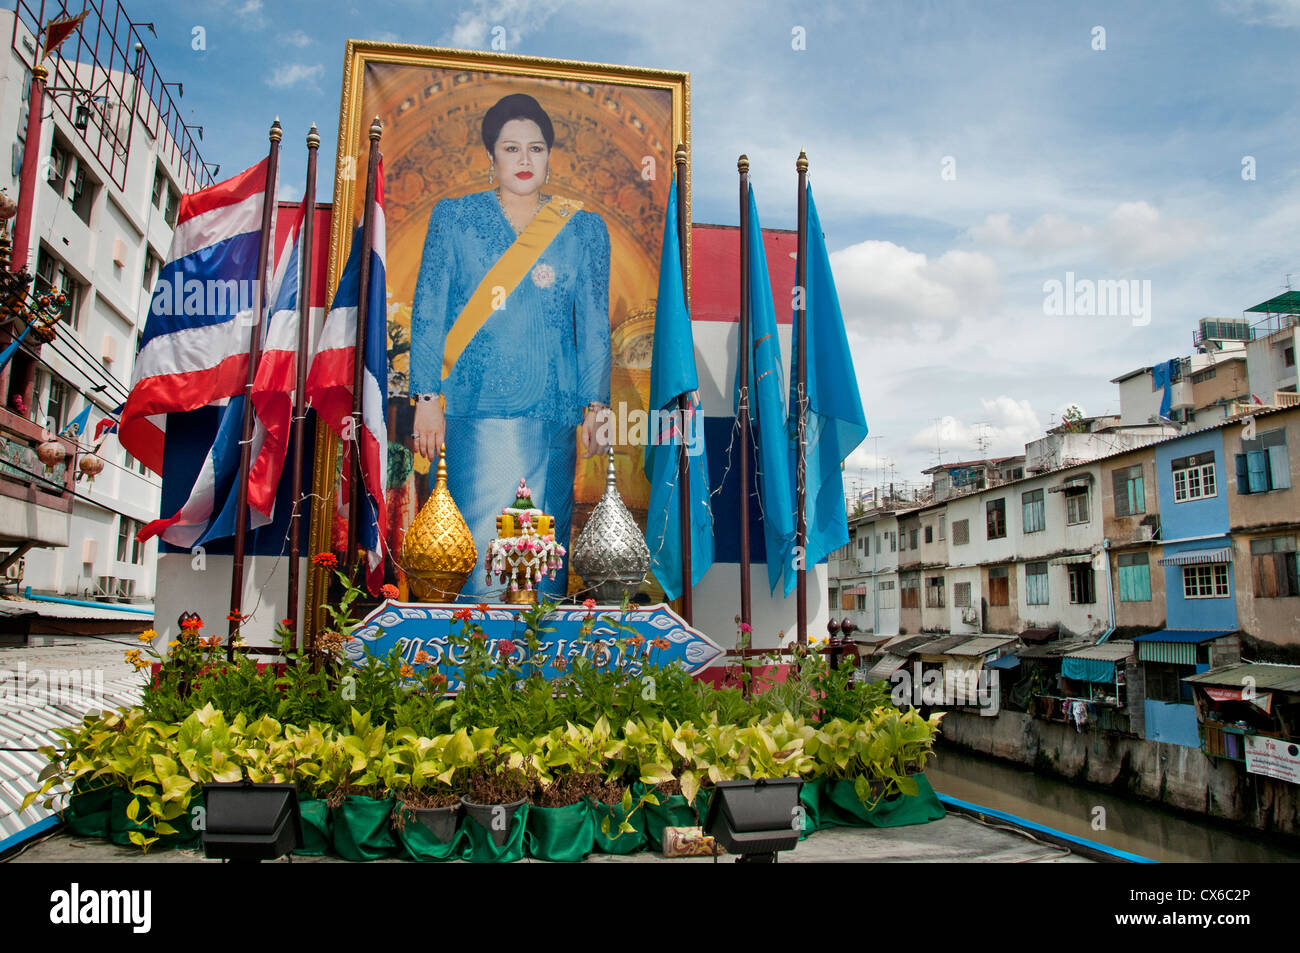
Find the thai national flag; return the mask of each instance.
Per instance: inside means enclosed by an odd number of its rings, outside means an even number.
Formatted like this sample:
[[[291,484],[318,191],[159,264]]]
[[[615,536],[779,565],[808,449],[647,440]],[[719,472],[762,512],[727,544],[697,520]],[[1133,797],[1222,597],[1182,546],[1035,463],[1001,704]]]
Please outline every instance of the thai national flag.
[[[351,423],[360,272],[361,228],[355,231],[349,256],[315,349],[307,382],[307,398],[319,417],[340,436],[346,453],[359,450],[364,492],[360,493],[362,514],[349,514],[349,518],[360,518],[358,539],[368,552],[367,585],[374,594],[383,582],[383,543],[380,527],[386,525],[385,500],[387,445],[387,300],[385,270],[386,252],[383,175],[382,161],[378,167],[369,284],[360,428]],[[350,472],[348,456],[343,463],[344,476]]]
[[[197,409],[240,395],[246,388],[264,196],[267,184],[268,159],[233,178],[181,199],[170,258],[159,273],[135,365],[132,388],[120,419],[119,440],[124,448],[153,471],[162,473],[165,415]]]

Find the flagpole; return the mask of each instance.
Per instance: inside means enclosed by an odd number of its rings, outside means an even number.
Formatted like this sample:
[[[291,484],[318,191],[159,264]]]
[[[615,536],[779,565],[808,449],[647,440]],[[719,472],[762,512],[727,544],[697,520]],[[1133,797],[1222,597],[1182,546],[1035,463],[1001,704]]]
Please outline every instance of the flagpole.
[[[750,281],[751,255],[749,232],[749,161],[743,153],[738,159],[740,219],[740,292],[738,368],[739,390],[737,417],[739,424],[739,458],[740,499],[739,530],[740,560],[740,619],[743,624],[751,625],[751,578],[749,500],[750,493],[749,456],[750,419],[749,406],[750,395],[748,388],[752,347],[750,325]]]
[[[795,328],[797,425],[796,470],[796,608],[798,644],[807,645],[807,586],[806,565],[807,543],[806,502],[807,347],[807,291],[806,284],[807,262],[807,180],[808,158],[802,149],[795,164],[798,175],[798,203]]]
[[[350,488],[348,530],[347,567],[350,572],[354,560],[358,558],[358,535],[362,490],[362,474],[360,456],[360,433],[363,426],[363,404],[366,328],[368,317],[368,301],[371,267],[370,262],[375,226],[373,208],[376,193],[379,156],[379,143],[383,126],[377,115],[369,128],[370,141],[365,194],[362,218],[362,244],[359,261],[358,302],[354,358],[352,446],[350,450]]]
[[[687,433],[690,396],[685,394],[677,397],[681,423],[681,441],[679,447],[678,475],[680,490],[680,529],[682,577],[681,611],[686,624],[693,624],[691,495]],[[687,163],[687,155],[684,144],[678,143],[675,152],[678,194],[677,210],[680,257],[684,298],[689,314],[690,290],[688,281],[687,254],[689,247],[689,223],[683,193]]]
[[[266,277],[275,200],[274,195],[282,130],[277,117],[269,131],[270,146],[264,192],[257,275],[255,285],[253,321],[250,336],[249,360],[244,400],[240,460],[237,482],[237,497],[227,649],[227,660],[233,661],[235,640],[242,621],[242,601],[245,567],[245,544],[248,507],[248,476],[251,463],[251,443],[254,419],[252,395],[261,349],[262,314],[265,307]]]
[[[308,350],[313,268],[313,232],[317,170],[317,159],[320,137],[314,122],[306,138],[308,154],[304,218],[300,239],[299,323],[297,349],[295,353],[295,391],[293,420],[294,434],[291,478],[290,553],[286,617],[290,620],[296,649],[297,634],[300,630],[299,605],[299,586],[301,549],[300,540],[302,493],[302,462],[305,445],[305,395],[308,364],[306,357]]]

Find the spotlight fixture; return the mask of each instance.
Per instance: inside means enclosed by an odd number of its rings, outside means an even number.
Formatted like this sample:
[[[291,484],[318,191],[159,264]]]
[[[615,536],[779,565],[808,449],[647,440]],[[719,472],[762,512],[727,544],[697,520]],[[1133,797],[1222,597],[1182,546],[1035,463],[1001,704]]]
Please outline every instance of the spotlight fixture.
[[[736,863],[776,863],[778,851],[795,849],[802,831],[803,812],[799,809],[799,792],[803,781],[796,777],[718,782],[710,802],[704,830],[714,837],[716,843],[729,853],[738,855]]]
[[[256,862],[278,859],[302,845],[301,818],[295,785],[291,783],[255,783],[244,781],[232,783],[209,783],[204,785],[205,823],[202,840],[206,858],[239,862]]]

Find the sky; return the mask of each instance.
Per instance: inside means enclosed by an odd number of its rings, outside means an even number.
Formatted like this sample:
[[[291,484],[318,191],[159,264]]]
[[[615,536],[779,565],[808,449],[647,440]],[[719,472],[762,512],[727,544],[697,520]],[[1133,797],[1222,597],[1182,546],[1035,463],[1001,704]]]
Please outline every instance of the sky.
[[[1300,0],[1153,0],[1144,3],[932,2],[610,2],[369,0],[363,3],[296,0],[124,0],[133,22],[152,21],[159,36],[146,44],[164,79],[184,83],[183,112],[206,130],[200,151],[228,175],[260,160],[273,117],[285,124],[281,199],[300,198],[306,149],[291,147],[314,121],[322,133],[320,199],[329,201],[345,41],[348,37],[482,50],[504,34],[508,52],[690,72],[694,221],[736,225],[736,157],[746,152],[763,226],[795,227],[795,156],[804,148],[839,291],[870,435],[847,462],[846,483],[926,482],[920,471],[937,462],[1018,453],[1074,403],[1091,415],[1119,412],[1117,375],[1192,351],[1192,332],[1202,316],[1233,317],[1300,280],[1300,269],[1286,249],[1300,238],[1300,175],[1292,148],[1300,104],[1292,62],[1300,31]],[[1126,314],[1054,306],[1050,283],[1122,281],[1134,293]]]

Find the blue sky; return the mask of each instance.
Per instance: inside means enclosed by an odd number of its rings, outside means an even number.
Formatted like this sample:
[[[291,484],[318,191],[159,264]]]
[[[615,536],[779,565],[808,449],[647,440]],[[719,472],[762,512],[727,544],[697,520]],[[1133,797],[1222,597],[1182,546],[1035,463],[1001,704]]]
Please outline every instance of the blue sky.
[[[907,2],[860,5],[839,2],[651,3],[383,0],[307,3],[300,0],[210,0],[201,4],[126,0],[133,21],[153,21],[159,36],[147,44],[165,79],[185,83],[183,110],[205,128],[204,157],[231,174],[264,155],[266,128],[277,114],[287,129],[281,181],[299,184],[306,173],[302,137],[313,120],[322,132],[321,170],[332,168],[344,44],[349,37],[486,50],[494,26],[504,26],[512,53],[690,71],[695,221],[735,224],[735,157],[747,153],[764,226],[794,227],[794,158],[803,147],[836,273],[871,435],[850,461],[850,475],[872,483],[892,462],[896,479],[918,481],[941,443],[943,461],[972,457],[979,431],[991,440],[990,453],[1016,453],[1074,402],[1090,413],[1118,412],[1116,375],[1191,351],[1191,331],[1202,316],[1233,316],[1285,288],[1288,272],[1299,282],[1300,188],[1294,146],[1300,99],[1291,63],[1300,33],[1300,0],[1231,0],[1131,3]],[[1043,283],[1069,273],[1083,279],[1151,281],[1150,319],[1045,315]],[[193,50],[194,27],[203,27],[206,50]],[[1253,158],[1254,179],[1243,178],[1244,157]],[[795,28],[802,28],[805,49],[794,49]]]

